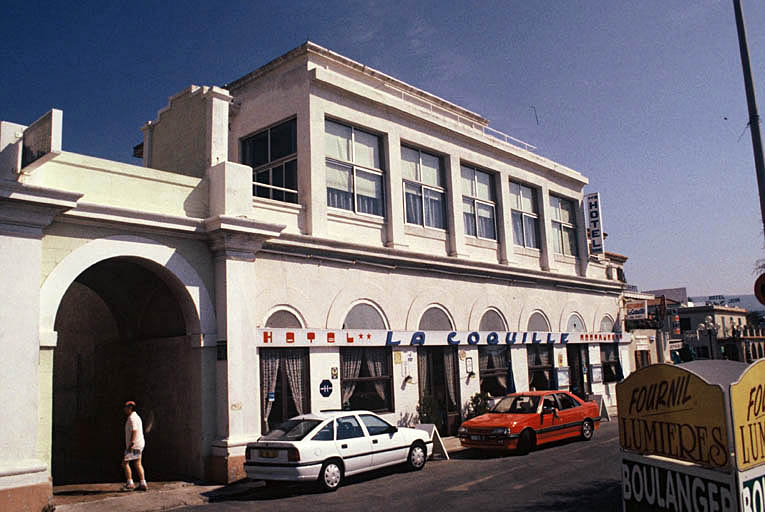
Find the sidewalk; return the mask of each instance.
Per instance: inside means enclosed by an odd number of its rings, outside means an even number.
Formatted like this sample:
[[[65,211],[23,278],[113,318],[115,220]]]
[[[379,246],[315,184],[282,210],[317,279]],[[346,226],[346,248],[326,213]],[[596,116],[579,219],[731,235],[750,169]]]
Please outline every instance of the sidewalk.
[[[97,512],[111,510],[119,510],[123,512],[150,512],[203,504],[251,492],[256,489],[263,486],[263,482],[244,479],[227,485],[184,482],[149,482],[149,490],[145,492],[134,491],[129,493],[118,491],[124,483],[101,483],[54,486],[54,503],[56,512]],[[441,438],[449,454],[463,450],[457,437]]]

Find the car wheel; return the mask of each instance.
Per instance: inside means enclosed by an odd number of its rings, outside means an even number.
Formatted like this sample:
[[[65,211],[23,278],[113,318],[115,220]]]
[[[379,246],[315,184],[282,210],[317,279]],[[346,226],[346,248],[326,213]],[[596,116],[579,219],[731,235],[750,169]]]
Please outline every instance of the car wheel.
[[[588,441],[593,438],[594,432],[594,425],[592,421],[588,419],[583,421],[581,429],[581,438],[586,441]]]
[[[329,492],[335,491],[341,484],[343,477],[343,471],[339,462],[335,460],[331,460],[324,463],[321,468],[318,481],[322,489]]]
[[[524,455],[528,453],[534,448],[535,442],[533,433],[527,429],[522,432],[519,439],[517,452],[522,455]]]
[[[425,445],[424,447],[420,442],[413,444],[410,448],[407,460],[407,464],[409,469],[413,471],[417,471],[422,469],[425,465],[427,457]]]

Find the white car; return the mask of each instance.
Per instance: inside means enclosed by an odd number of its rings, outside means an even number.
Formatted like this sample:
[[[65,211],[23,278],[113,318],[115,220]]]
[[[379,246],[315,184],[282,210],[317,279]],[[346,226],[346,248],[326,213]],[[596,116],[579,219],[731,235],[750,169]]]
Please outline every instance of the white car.
[[[429,434],[422,430],[393,426],[370,411],[334,411],[301,415],[288,420],[253,443],[248,444],[246,450],[245,472],[249,478],[268,481],[317,481],[325,491],[333,491],[337,489],[345,476],[400,463],[406,463],[411,470],[421,470],[433,448]]]

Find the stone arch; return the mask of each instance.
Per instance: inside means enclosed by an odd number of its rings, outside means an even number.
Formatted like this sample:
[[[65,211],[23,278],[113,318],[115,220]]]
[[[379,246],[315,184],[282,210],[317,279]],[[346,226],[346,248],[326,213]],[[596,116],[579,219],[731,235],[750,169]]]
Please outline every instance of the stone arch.
[[[458,305],[455,299],[450,296],[445,296],[444,291],[434,288],[430,288],[423,291],[413,299],[407,312],[405,330],[414,331],[418,330],[419,322],[423,314],[429,307],[434,305],[439,307],[444,310],[449,318],[454,329],[460,330],[460,323],[451,312],[457,311]],[[467,323],[467,318],[464,322]]]
[[[111,421],[116,420],[116,429],[120,429],[119,403],[129,398],[139,403],[138,410],[144,417],[147,440],[146,460],[151,461],[156,475],[203,478],[208,447],[204,443],[204,426],[214,422],[214,397],[205,391],[202,361],[215,352],[193,349],[216,344],[216,320],[213,305],[201,276],[177,250],[147,238],[123,235],[92,240],[63,258],[47,277],[40,290],[40,344],[55,349],[50,391],[41,394],[40,408],[52,412],[53,444],[47,444],[56,478],[62,483],[88,477],[82,470],[95,471],[105,479],[114,478],[112,461],[106,459],[111,441],[99,436],[113,431]]]
[[[587,332],[587,325],[581,312],[581,305],[573,301],[568,301],[562,309],[559,319],[558,331],[562,332],[566,332],[568,323],[572,315],[577,315],[582,323],[582,331]],[[554,329],[556,328],[551,323],[551,328]]]
[[[614,330],[618,332],[620,319],[619,318],[619,307],[618,303],[619,299],[608,297],[606,299],[615,301],[610,303],[610,307],[605,300],[600,303],[592,317],[592,322],[593,330],[599,330],[600,323],[604,316],[609,316],[614,322]]]
[[[267,287],[258,293],[255,299],[256,317],[263,320],[257,325],[260,327],[265,326],[265,323],[271,314],[281,309],[288,310],[296,316],[301,322],[304,328],[322,328],[322,321],[318,314],[311,318],[311,303],[307,294],[301,289],[289,284],[283,287]]]
[[[279,313],[285,312],[289,314],[296,319],[299,326],[295,328],[305,328],[306,326],[305,320],[300,312],[295,308],[289,305],[285,304],[280,304],[271,308],[266,314],[262,325],[266,326],[269,322],[268,321],[275,315]]]
[[[511,311],[508,303],[500,294],[491,294],[489,295],[481,295],[472,305],[468,322],[468,330],[477,330],[484,315],[487,310],[492,309],[497,312],[506,326],[510,325],[507,312]]]
[[[359,306],[366,306],[376,313],[383,325],[381,329],[388,330],[390,325],[386,315],[384,311],[375,302],[365,299],[361,299],[354,302],[349,308],[345,315],[344,320],[344,324],[346,323],[349,315]],[[345,327],[348,328],[357,328],[355,327]],[[381,327],[376,327],[379,329]]]
[[[612,332],[614,328],[615,324],[615,320],[614,319],[610,314],[607,314],[602,316],[599,322],[600,323],[595,324],[597,327],[598,331],[607,332]],[[611,326],[610,330],[604,331],[603,330],[603,322],[606,321],[610,322]]]
[[[127,258],[144,265],[154,264],[165,269],[159,275],[175,293],[183,310],[189,336],[201,335],[200,344],[215,345],[214,335],[216,328],[215,310],[206,286],[196,270],[174,249],[151,239],[130,235],[118,235],[93,240],[69,254],[59,262],[43,283],[40,292],[40,321],[41,343],[45,344],[52,337],[55,346],[54,323],[61,299],[78,276],[98,262],[112,258]]]
[[[443,313],[450,325],[450,330],[455,330],[455,324],[454,319],[451,313],[443,306],[440,304],[434,303],[429,305],[423,310],[419,320],[417,328],[419,331],[422,319],[427,312],[434,309],[439,311]]]
[[[539,309],[535,309],[530,311],[529,311],[528,315],[523,321],[521,325],[520,330],[524,331],[528,330],[528,325],[530,318],[536,314],[541,316],[545,321],[550,329],[552,329],[552,325],[548,316],[543,310]]]
[[[386,311],[395,311],[395,304],[392,303],[392,299],[384,292],[383,288],[375,283],[366,281],[363,287],[363,296],[360,297],[359,287],[355,286],[348,286],[341,290],[334,298],[328,309],[326,319],[325,328],[332,329],[337,329],[341,328],[345,320],[347,314],[353,306],[359,303],[367,303],[379,311],[386,325],[391,326]]]

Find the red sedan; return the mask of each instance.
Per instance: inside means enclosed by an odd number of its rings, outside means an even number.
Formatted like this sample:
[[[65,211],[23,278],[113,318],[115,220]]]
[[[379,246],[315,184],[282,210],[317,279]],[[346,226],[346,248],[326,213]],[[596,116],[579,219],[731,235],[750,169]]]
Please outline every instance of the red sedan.
[[[458,432],[461,444],[465,447],[496,450],[516,450],[520,453],[527,453],[538,445],[573,437],[590,440],[600,425],[600,415],[596,402],[583,401],[569,392],[553,390],[527,392],[508,395],[501,399],[490,412],[463,422]]]

